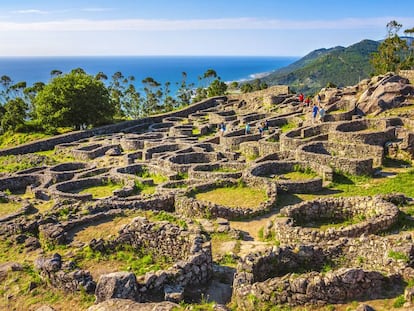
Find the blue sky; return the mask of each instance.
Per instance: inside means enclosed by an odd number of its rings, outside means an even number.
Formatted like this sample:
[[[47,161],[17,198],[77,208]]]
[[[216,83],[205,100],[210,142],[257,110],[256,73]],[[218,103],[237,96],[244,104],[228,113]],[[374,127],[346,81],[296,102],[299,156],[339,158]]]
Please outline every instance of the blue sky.
[[[277,56],[302,56],[315,49],[340,45],[347,46],[365,39],[381,40],[385,37],[387,21],[396,20],[403,25],[402,30],[414,27],[414,1],[410,0],[385,1],[381,0],[349,0],[345,1],[305,0],[241,0],[144,0],[70,0],[30,0],[2,1],[0,3],[0,56],[61,56],[84,55],[254,55]]]

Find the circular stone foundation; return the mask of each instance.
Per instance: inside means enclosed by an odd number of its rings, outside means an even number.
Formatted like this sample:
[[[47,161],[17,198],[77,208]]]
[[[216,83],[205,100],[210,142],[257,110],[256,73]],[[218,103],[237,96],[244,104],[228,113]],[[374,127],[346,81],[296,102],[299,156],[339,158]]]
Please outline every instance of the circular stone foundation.
[[[248,175],[253,177],[268,178],[277,183],[277,190],[289,193],[312,193],[320,191],[322,188],[323,180],[307,166],[305,162],[291,161],[265,161],[267,162],[262,162],[254,166],[249,170]]]
[[[195,165],[191,167],[188,173],[190,178],[197,179],[219,179],[232,178],[237,179],[242,177],[242,172],[245,167],[245,164],[237,162],[219,162],[221,163],[216,163],[201,165]]]
[[[343,237],[359,237],[363,234],[374,234],[389,229],[398,219],[399,209],[393,204],[383,200],[378,197],[351,197],[349,198],[329,198],[303,202],[295,205],[285,207],[280,211],[281,215],[289,218],[275,218],[272,230],[275,234],[276,239],[283,243],[291,244],[302,243],[313,243],[335,241]]]
[[[175,204],[176,212],[187,217],[220,217],[228,219],[237,219],[249,217],[262,214],[269,211],[276,203],[277,192],[275,185],[264,180],[244,179],[241,181],[230,179],[225,180],[221,180],[193,186],[187,190],[184,194],[176,197],[175,200]],[[196,198],[196,193],[203,193],[222,188],[236,188],[239,187],[248,187],[258,189],[265,189],[266,199],[257,206],[252,207],[248,206],[227,206],[215,203],[205,200],[200,200]]]

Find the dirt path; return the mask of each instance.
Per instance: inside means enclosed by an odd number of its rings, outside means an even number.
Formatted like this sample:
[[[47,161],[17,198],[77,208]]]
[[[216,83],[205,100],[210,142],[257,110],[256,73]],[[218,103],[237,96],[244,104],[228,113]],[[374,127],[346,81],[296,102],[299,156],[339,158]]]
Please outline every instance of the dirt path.
[[[250,240],[259,241],[259,230],[267,225],[267,223],[280,211],[278,210],[274,210],[270,212],[270,213],[250,219],[251,220],[237,221],[230,221],[230,226],[235,229],[240,230],[246,233],[246,240]]]

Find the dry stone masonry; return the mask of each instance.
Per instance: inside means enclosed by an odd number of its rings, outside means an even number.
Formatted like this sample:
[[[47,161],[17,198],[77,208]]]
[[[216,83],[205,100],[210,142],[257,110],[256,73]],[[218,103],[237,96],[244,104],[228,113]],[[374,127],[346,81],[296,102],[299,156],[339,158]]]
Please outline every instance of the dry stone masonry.
[[[408,200],[404,195],[364,197],[328,197],[306,201],[277,210],[280,194],[319,193],[337,172],[372,176],[384,163],[385,157],[398,158],[414,155],[414,122],[410,116],[388,116],[381,113],[387,109],[412,105],[414,89],[407,79],[392,74],[361,81],[358,85],[339,89],[325,88],[320,93],[326,114],[323,120],[311,120],[309,107],[304,106],[284,85],[256,93],[212,98],[189,106],[179,111],[84,131],[74,132],[11,148],[0,150],[0,155],[17,155],[17,161],[27,161],[33,168],[13,173],[0,173],[0,207],[15,204],[14,212],[0,213],[0,237],[14,247],[20,247],[27,253],[42,252],[31,264],[48,284],[64,292],[94,294],[97,303],[110,306],[121,305],[122,299],[131,299],[131,303],[173,301],[164,305],[173,308],[180,301],[195,301],[195,289],[199,289],[197,300],[208,291],[205,286],[215,286],[214,276],[221,270],[213,261],[210,235],[217,232],[236,236],[244,235],[232,228],[228,220],[242,220],[271,211],[277,213],[262,230],[263,238],[279,246],[267,247],[265,251],[252,251],[239,258],[233,254],[227,254],[238,261],[232,284],[232,300],[239,310],[259,310],[276,305],[300,306],[345,303],[357,300],[389,297],[389,287],[401,294],[407,281],[414,279],[414,248],[411,233],[388,234],[398,223],[401,213],[397,205]],[[155,262],[168,259],[168,267],[139,275],[125,268],[98,273],[76,266],[81,253],[89,251],[104,257],[115,254],[120,249],[151,256]],[[267,199],[258,206],[230,207],[196,199],[196,194],[220,188],[240,186],[265,190]],[[118,229],[104,237],[77,240],[77,234],[117,220],[125,220]],[[52,149],[56,156],[66,160],[56,163],[34,152]],[[96,197],[90,188],[116,186],[106,197]],[[289,178],[291,173],[309,173],[311,177]],[[227,125],[224,132],[218,131],[221,123]],[[406,289],[406,298],[411,301],[410,290]],[[246,134],[245,125],[250,125],[250,132]],[[269,126],[261,131],[265,122]]]

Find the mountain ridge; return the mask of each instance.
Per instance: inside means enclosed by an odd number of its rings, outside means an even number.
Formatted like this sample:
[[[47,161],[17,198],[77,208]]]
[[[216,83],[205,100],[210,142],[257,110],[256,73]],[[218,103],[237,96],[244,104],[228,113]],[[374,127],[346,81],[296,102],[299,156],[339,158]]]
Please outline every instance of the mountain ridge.
[[[356,84],[362,79],[369,78],[374,69],[369,61],[370,55],[378,50],[379,42],[366,39],[347,47],[338,46],[331,48],[323,48],[312,51],[297,61],[285,67],[279,69],[260,79],[269,85],[285,84],[289,85],[294,92],[302,92],[312,94],[318,91],[329,83],[340,87],[343,86]]]

